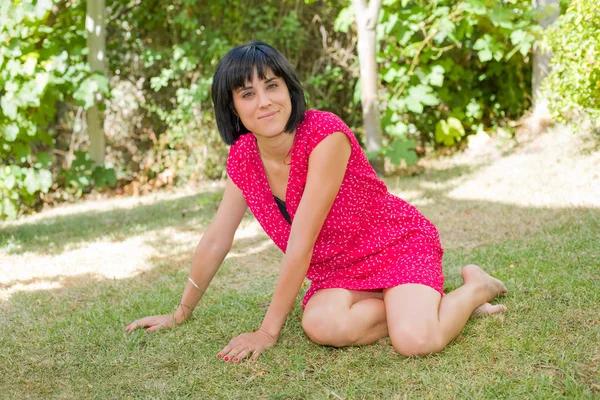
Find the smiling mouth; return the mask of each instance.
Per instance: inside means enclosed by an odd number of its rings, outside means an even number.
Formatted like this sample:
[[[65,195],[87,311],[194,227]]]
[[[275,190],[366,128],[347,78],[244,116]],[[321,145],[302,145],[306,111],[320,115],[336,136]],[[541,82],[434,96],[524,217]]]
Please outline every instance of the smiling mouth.
[[[270,113],[269,113],[265,115],[259,117],[258,119],[262,119],[270,117],[276,114],[279,111],[275,111]]]

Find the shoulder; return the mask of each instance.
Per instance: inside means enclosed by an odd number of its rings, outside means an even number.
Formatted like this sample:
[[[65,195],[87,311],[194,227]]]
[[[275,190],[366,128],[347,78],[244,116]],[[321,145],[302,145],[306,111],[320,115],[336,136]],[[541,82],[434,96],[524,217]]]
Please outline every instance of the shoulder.
[[[229,149],[227,160],[227,167],[226,165],[227,172],[230,177],[239,187],[245,171],[247,169],[248,159],[249,159],[248,155],[251,151],[254,137],[251,133],[246,133],[248,134],[241,135]]]
[[[324,139],[333,133],[340,132],[346,135],[351,141],[355,140],[353,133],[340,117],[333,113],[325,111],[311,110],[306,112],[305,117],[302,123],[302,131],[301,135],[306,142],[309,152],[309,153]]]
[[[315,110],[308,110],[305,114],[302,124],[307,125],[314,128],[325,128],[329,125],[342,125],[347,128],[346,124],[343,121],[340,117],[333,113],[325,111]]]
[[[228,157],[228,161],[233,158],[240,157],[245,158],[243,157],[251,148],[252,142],[254,139],[253,133],[247,133],[242,135],[236,140],[234,144],[230,146],[229,151]]]

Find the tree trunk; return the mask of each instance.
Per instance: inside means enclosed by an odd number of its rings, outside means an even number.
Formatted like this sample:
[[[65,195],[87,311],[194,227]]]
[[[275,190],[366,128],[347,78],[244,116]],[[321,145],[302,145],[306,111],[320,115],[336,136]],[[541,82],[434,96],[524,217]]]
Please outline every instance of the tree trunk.
[[[382,136],[378,105],[378,70],[376,60],[376,28],[381,7],[381,0],[371,0],[367,6],[366,0],[353,0],[357,26],[358,38],[358,53],[359,59],[362,97],[361,102],[367,142],[367,152],[375,155],[370,157],[369,161],[378,174],[384,174],[383,157],[380,153],[382,145]]]
[[[89,50],[88,59],[92,73],[100,73],[104,75],[106,71],[106,41],[105,18],[105,0],[87,0],[86,30],[88,31],[87,44]],[[91,157],[96,165],[103,165],[105,156],[105,136],[103,126],[103,116],[97,104],[102,101],[102,96],[98,94],[96,100],[96,104],[87,110],[87,129],[90,142],[90,151]]]
[[[533,60],[532,94],[533,100],[533,124],[537,127],[532,127],[534,131],[541,131],[544,120],[549,120],[548,99],[542,96],[541,89],[542,82],[549,72],[549,63],[550,55],[542,53],[536,45],[534,45]],[[533,0],[533,7],[538,9],[540,13],[548,16],[540,21],[541,26],[544,28],[552,23],[559,16],[559,0]]]

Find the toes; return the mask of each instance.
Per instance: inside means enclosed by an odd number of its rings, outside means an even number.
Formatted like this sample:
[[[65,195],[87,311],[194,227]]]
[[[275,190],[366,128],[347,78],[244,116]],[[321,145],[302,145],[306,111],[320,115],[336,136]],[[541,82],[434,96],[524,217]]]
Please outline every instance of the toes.
[[[495,305],[493,305],[489,303],[485,303],[479,307],[472,313],[472,317],[479,317],[496,314],[503,313],[507,311],[507,307],[501,304]]]

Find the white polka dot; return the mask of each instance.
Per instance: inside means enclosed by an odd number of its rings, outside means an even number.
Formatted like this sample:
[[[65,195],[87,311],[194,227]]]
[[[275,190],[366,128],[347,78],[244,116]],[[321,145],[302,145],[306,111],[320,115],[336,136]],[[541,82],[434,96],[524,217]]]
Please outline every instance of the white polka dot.
[[[358,290],[382,289],[406,283],[420,283],[431,287],[443,294],[442,250],[437,229],[413,206],[389,193],[385,185],[377,176],[352,132],[340,118],[331,113],[311,110],[306,112],[303,122],[297,128],[292,149],[290,172],[286,194],[286,206],[292,222],[304,190],[308,169],[309,155],[321,140],[335,132],[344,132],[350,140],[352,151],[341,187],[314,246],[313,255],[307,277],[312,283],[303,300],[303,308],[316,291],[327,288],[342,288]],[[227,173],[242,192],[250,209],[265,231],[280,249],[285,253],[291,226],[283,217],[272,195],[258,152],[255,137],[251,132],[240,137],[230,149],[227,166]]]

